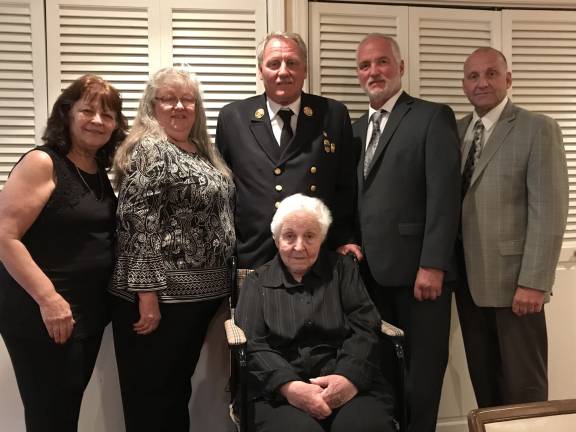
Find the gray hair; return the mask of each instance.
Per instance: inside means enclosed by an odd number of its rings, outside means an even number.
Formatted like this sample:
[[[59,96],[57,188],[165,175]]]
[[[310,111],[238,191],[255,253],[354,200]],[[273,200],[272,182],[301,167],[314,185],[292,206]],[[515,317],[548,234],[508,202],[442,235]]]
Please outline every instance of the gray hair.
[[[380,33],[374,33],[370,33],[365,36],[360,42],[357,47],[356,54],[357,54],[359,49],[367,40],[372,39],[380,39],[385,41],[389,43],[392,49],[393,54],[395,59],[398,63],[402,61],[402,57],[400,48],[398,42],[391,36]]]
[[[290,40],[296,43],[298,47],[300,52],[300,56],[302,60],[305,65],[307,64],[307,48],[305,43],[299,34],[290,32],[272,32],[267,35],[258,45],[256,49],[256,54],[258,66],[262,65],[264,55],[264,51],[267,45],[271,40],[276,39]]]
[[[299,193],[290,196],[282,200],[273,218],[270,226],[273,237],[277,239],[285,219],[291,214],[302,211],[308,213],[314,217],[320,225],[322,240],[324,240],[332,221],[332,215],[328,208],[320,199],[311,197]]]
[[[199,154],[206,159],[215,167],[227,177],[231,179],[231,173],[212,142],[207,130],[207,124],[200,86],[199,82],[194,74],[185,67],[178,68],[174,67],[166,67],[158,71],[150,78],[145,89],[132,127],[128,136],[117,149],[114,161],[114,170],[117,177],[115,183],[119,186],[130,165],[131,156],[136,143],[145,138],[167,139],[166,134],[156,119],[154,110],[155,98],[158,89],[165,85],[176,83],[191,89],[195,99],[195,117],[194,124],[188,137],[189,141],[194,143]]]

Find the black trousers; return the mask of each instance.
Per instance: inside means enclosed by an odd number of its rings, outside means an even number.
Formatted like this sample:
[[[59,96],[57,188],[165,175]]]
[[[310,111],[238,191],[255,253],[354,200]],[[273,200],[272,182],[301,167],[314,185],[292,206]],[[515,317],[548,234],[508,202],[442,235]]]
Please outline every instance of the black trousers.
[[[418,301],[414,298],[413,287],[399,287],[381,286],[374,279],[366,266],[363,267],[363,277],[370,295],[383,319],[405,330],[407,370],[406,382],[408,421],[408,432],[435,432],[444,375],[448,360],[452,293],[454,282],[445,283],[440,297],[433,301]],[[394,357],[391,352],[386,357],[382,368],[385,375],[391,368],[390,360]]]
[[[392,408],[389,399],[379,397],[369,394],[359,394],[334,412],[331,416],[324,420],[315,419],[303,411],[287,403],[274,403],[262,400],[254,402],[254,426],[252,430],[256,432],[395,432],[395,424],[391,416]]]
[[[112,304],[112,317],[115,349],[123,404],[126,432],[188,432],[190,424],[188,406],[192,391],[191,381],[202,347],[209,323],[215,314],[222,300],[189,303],[169,304],[160,303],[161,319],[159,327],[150,335],[137,335],[133,329],[133,324],[139,320],[138,304],[113,297]]]
[[[548,399],[547,356],[547,333],[544,309],[540,312],[519,317],[513,313],[511,307],[494,308],[476,306],[471,296],[466,279],[464,277],[456,291],[456,297],[465,350],[471,379],[479,408],[484,407],[531,402],[544,401]]]
[[[48,336],[31,339],[20,338],[12,335],[2,334],[6,346],[12,362],[20,394],[24,407],[26,428],[27,432],[76,432],[83,395],[93,371],[102,338],[102,332],[93,336],[81,339],[71,339],[62,345],[55,344]]]

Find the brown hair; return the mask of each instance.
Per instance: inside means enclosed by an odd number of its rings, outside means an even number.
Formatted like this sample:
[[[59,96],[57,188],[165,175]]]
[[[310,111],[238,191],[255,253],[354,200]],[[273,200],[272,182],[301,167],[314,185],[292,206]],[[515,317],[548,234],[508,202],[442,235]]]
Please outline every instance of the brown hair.
[[[47,146],[53,148],[60,154],[64,156],[69,153],[72,145],[70,134],[70,111],[73,105],[81,99],[91,103],[95,101],[100,104],[102,108],[109,109],[115,113],[116,127],[109,140],[97,153],[97,158],[100,164],[106,168],[111,166],[116,148],[126,135],[127,127],[127,122],[122,112],[122,100],[119,92],[109,83],[100,77],[92,74],[86,74],[72,82],[60,95],[54,104],[43,135],[42,139]]]

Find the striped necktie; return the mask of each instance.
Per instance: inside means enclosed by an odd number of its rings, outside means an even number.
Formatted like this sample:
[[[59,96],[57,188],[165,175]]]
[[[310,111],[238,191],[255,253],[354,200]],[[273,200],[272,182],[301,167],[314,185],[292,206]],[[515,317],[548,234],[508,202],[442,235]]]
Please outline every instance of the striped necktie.
[[[366,178],[367,174],[376,150],[381,135],[380,128],[381,117],[387,113],[384,109],[379,111],[375,111],[372,115],[370,121],[372,125],[372,131],[371,135],[370,140],[366,148],[364,162],[364,178]]]
[[[482,149],[482,144],[484,132],[484,126],[480,118],[475,124],[473,130],[473,135],[472,144],[468,153],[464,168],[462,175],[462,198],[465,196],[470,185],[472,176],[480,156]]]

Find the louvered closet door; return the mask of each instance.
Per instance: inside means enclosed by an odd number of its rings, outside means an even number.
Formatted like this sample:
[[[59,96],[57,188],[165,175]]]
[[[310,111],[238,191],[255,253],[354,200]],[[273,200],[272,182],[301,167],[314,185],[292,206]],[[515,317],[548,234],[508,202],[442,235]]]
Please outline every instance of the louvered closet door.
[[[567,229],[565,235],[565,245],[576,251],[576,12],[564,11],[541,11],[537,13],[526,11],[503,11],[503,47],[512,71],[513,83],[511,95],[514,102],[530,110],[545,113],[556,119],[563,130],[565,147],[567,156],[570,182],[570,205]]]
[[[501,44],[500,12],[492,11],[427,8],[410,8],[409,24],[410,28],[410,48],[409,67],[411,88],[414,96],[433,101],[449,104],[459,118],[471,111],[471,107],[462,90],[461,81],[463,77],[463,64],[467,56],[478,47],[489,46],[499,48]]]
[[[0,0],[0,190],[10,171],[21,155],[41,141],[41,136],[47,119],[46,88],[45,75],[46,71],[45,54],[44,8],[42,0],[12,0],[8,2]]]
[[[149,71],[159,67],[159,51],[157,24],[157,1],[139,0],[96,0],[90,3],[83,0],[47,0],[48,89],[49,103],[53,104],[63,88],[67,87],[73,80],[86,73],[94,73],[109,81],[121,92],[124,102],[124,113],[130,120],[134,117],[141,95],[149,76]]]
[[[267,35],[266,0],[193,0],[169,0],[162,3],[162,63],[178,65],[185,64],[197,75],[201,83],[205,102],[209,133],[214,136],[218,112],[225,104],[252,96],[263,90],[257,76],[256,45]]]
[[[368,33],[376,32],[395,37],[405,57],[408,52],[408,8],[404,7],[329,3],[310,3],[309,38],[309,75],[311,92],[341,101],[347,105],[353,120],[361,116],[368,109],[368,98],[360,88],[356,75],[355,53],[358,43]],[[409,91],[407,75],[404,75],[404,88]]]

